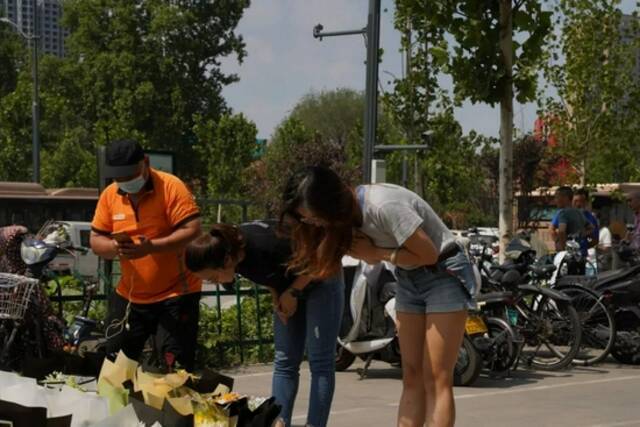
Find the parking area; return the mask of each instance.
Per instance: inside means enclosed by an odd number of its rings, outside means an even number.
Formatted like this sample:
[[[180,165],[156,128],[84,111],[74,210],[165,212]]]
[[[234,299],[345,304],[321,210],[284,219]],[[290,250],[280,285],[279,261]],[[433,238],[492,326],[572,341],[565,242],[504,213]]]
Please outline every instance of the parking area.
[[[458,413],[456,426],[490,427],[537,426],[561,427],[565,426],[598,427],[640,426],[640,367],[627,366],[610,363],[596,367],[576,368],[562,372],[516,371],[508,379],[495,379],[481,377],[473,387],[456,388],[455,393]],[[365,426],[370,427],[395,425],[398,399],[401,391],[401,371],[383,363],[373,363],[368,377],[361,381],[356,371],[361,362],[348,371],[337,374],[336,392],[329,425],[339,427]],[[254,366],[230,372],[236,379],[235,389],[242,393],[270,395],[271,366]],[[300,388],[294,414],[294,426],[304,426],[309,399],[309,371],[306,365],[302,370]]]

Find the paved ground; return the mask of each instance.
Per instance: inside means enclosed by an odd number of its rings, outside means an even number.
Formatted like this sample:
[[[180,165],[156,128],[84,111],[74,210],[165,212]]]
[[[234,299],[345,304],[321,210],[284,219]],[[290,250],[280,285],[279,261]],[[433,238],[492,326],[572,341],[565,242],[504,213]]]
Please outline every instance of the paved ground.
[[[574,368],[568,371],[555,373],[528,371],[516,371],[510,379],[492,379],[481,377],[473,387],[456,388],[455,392],[458,416],[456,426],[487,427],[541,426],[558,427],[568,426],[603,427],[640,426],[640,368],[609,363],[594,368]],[[400,370],[392,368],[383,363],[373,363],[368,379],[360,381],[355,369],[337,374],[337,387],[329,425],[339,427],[367,426],[372,427],[395,425],[397,402],[401,389]],[[271,366],[257,366],[230,373],[237,379],[235,389],[241,393],[270,395]],[[300,426],[304,425],[308,403],[309,383],[309,372],[306,365],[301,373],[300,393],[294,413],[294,425]]]

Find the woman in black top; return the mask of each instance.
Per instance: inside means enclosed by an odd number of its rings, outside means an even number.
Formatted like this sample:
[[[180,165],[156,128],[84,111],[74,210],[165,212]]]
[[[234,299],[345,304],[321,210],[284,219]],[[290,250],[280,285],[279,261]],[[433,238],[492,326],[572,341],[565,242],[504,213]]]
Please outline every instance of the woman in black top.
[[[299,379],[299,367],[303,359],[305,343],[311,372],[310,400],[307,425],[318,427],[327,425],[335,383],[335,349],[344,303],[344,282],[338,277],[320,281],[313,281],[307,276],[294,274],[288,267],[292,251],[290,240],[279,237],[276,232],[277,225],[276,221],[258,221],[235,226],[217,223],[209,232],[192,242],[186,249],[186,266],[199,277],[217,283],[231,283],[237,274],[270,289],[274,305],[274,325],[275,355],[272,393],[282,408],[278,427],[291,426],[291,416],[297,392]]]

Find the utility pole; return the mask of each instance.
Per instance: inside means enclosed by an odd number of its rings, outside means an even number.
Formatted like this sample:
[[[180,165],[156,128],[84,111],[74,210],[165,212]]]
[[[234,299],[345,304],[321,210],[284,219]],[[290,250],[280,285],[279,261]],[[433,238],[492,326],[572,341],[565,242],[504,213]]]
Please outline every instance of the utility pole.
[[[32,0],[33,14],[33,25],[31,34],[32,52],[32,74],[33,82],[32,105],[32,152],[33,174],[33,182],[40,183],[40,142],[39,125],[40,119],[39,96],[38,60],[38,47],[39,41],[38,37],[39,19],[37,0]]]
[[[367,25],[364,29],[332,32],[323,32],[323,26],[320,24],[314,27],[313,36],[321,40],[325,37],[351,35],[360,34],[365,35],[367,51],[365,93],[364,137],[363,154],[363,183],[371,183],[371,176],[374,147],[377,139],[377,132],[378,74],[381,0],[369,0],[369,8]]]

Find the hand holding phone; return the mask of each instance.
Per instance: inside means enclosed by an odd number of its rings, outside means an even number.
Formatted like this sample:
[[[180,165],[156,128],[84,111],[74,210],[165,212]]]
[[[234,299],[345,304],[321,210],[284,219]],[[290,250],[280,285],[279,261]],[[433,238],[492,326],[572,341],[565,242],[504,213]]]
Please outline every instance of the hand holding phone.
[[[112,239],[119,243],[120,244],[130,243],[134,243],[132,238],[125,232],[120,232],[116,233],[112,233],[111,235]]]

